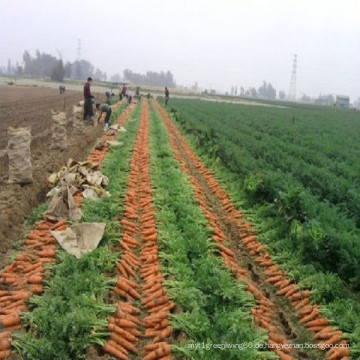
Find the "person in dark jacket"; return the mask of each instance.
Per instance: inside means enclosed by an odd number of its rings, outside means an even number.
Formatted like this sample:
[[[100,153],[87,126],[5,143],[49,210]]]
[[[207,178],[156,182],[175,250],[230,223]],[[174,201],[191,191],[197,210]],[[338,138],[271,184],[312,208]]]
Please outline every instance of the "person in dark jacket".
[[[126,95],[126,93],[127,89],[125,84],[123,84],[122,91],[122,96],[125,97]]]
[[[90,77],[88,77],[87,81],[84,86],[84,114],[83,118],[85,121],[88,117],[92,117],[94,115],[92,99],[94,99],[94,97],[91,93],[90,87],[91,87],[92,82],[92,78]]]
[[[165,87],[165,106],[166,108],[169,98],[169,91],[167,87]]]

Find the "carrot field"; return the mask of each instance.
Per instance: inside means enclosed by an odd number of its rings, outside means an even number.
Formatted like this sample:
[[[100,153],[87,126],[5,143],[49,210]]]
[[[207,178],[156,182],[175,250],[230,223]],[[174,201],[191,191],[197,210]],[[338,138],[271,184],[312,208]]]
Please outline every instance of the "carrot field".
[[[126,130],[104,135],[102,140],[121,141],[122,146],[93,148],[86,160],[96,164],[108,179],[107,190],[111,196],[98,200],[84,199],[79,191],[74,195],[76,206],[83,211],[82,223],[106,223],[105,232],[97,248],[79,259],[62,249],[53,236],[53,230],[62,231],[74,225],[70,220],[51,222],[43,217],[47,204],[37,207],[24,226],[21,238],[0,270],[0,359],[53,360],[168,359],[225,360],[357,359],[360,355],[360,246],[360,185],[359,180],[360,131],[359,112],[289,104],[282,108],[253,106],[171,98],[166,109],[161,98],[155,100],[143,98],[136,104],[118,106],[112,117],[113,122],[124,126]]]

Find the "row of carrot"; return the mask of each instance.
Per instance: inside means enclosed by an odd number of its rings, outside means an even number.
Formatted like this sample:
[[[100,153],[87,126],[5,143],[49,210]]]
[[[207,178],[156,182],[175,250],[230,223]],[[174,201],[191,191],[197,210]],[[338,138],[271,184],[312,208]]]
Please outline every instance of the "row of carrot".
[[[171,358],[171,348],[166,339],[171,335],[172,330],[168,323],[167,313],[176,305],[169,300],[163,285],[163,280],[158,259],[158,252],[156,228],[152,204],[149,174],[148,131],[148,105],[144,102],[141,118],[140,128],[138,133],[131,163],[131,170],[125,198],[125,217],[122,221],[123,235],[119,245],[125,250],[117,267],[120,273],[114,290],[115,294],[122,298],[118,305],[118,310],[109,321],[110,338],[104,346],[104,350],[119,359],[128,359],[128,352],[139,353],[139,340],[152,338],[152,342],[145,345],[142,350],[143,359],[148,360],[162,359],[167,360]],[[146,316],[140,320],[140,316],[145,312]],[[140,254],[137,253],[140,246]]]
[[[310,305],[310,290],[299,291],[298,287],[287,278],[286,272],[280,270],[279,266],[273,263],[268,253],[256,239],[255,232],[250,224],[242,221],[243,214],[236,210],[228,195],[215,180],[211,173],[193,153],[164,111],[158,106],[161,113],[170,132],[177,135],[177,141],[181,143],[183,150],[205,180],[209,189],[214,193],[227,215],[227,220],[238,228],[239,232],[242,236],[242,242],[252,256],[257,256],[255,260],[261,267],[269,268],[263,273],[268,277],[266,281],[278,288],[276,295],[288,298],[296,310],[301,324],[305,325],[308,331],[315,333],[314,340],[324,340],[319,343],[319,348],[328,350],[327,357],[332,360],[349,358],[349,350],[345,340],[342,340],[342,333],[329,326],[329,320],[321,316],[317,306]],[[248,283],[248,289],[260,303],[259,309],[252,309],[255,320],[260,326],[269,330],[269,344],[276,343],[285,344],[285,337],[276,333],[276,329],[269,322],[273,315],[272,304],[263,294],[250,283],[246,276],[246,271],[238,267],[234,254],[231,250],[222,244],[227,238],[217,223],[216,218],[207,207],[203,192],[195,177],[191,177],[191,181],[195,189],[196,196],[211,226],[214,230],[213,238],[218,244],[225,263],[237,277]],[[186,166],[186,161],[180,156],[179,149],[177,156],[186,173],[190,173]],[[276,349],[275,350],[282,359],[290,359],[289,354],[284,354]],[[339,348],[331,347],[335,345],[343,346]],[[172,148],[176,148],[174,140]]]

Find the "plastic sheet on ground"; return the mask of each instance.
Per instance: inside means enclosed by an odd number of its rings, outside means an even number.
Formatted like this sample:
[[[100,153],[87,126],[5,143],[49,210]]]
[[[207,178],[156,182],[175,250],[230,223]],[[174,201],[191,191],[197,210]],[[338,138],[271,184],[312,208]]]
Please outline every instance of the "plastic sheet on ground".
[[[79,162],[70,158],[66,166],[62,167],[58,173],[54,173],[49,176],[48,181],[49,185],[53,188],[48,192],[47,196],[53,198],[45,215],[50,221],[57,221],[63,219],[74,221],[80,221],[82,214],[80,210],[76,208],[73,196],[76,192],[81,191],[84,197],[96,200],[111,196],[106,189],[109,183],[109,179],[98,170],[98,165],[89,161]]]
[[[96,249],[101,240],[103,236],[106,225],[105,223],[80,223],[82,224],[77,224],[62,231],[51,231],[52,234],[56,239],[62,248],[67,252],[73,255],[79,259],[84,255]]]
[[[44,217],[50,221],[55,222],[64,219],[77,222],[81,220],[82,216],[82,210],[77,208],[73,196],[77,191],[77,189],[73,187],[69,187],[64,181],[59,188],[54,188],[58,191],[53,191],[54,195],[52,199],[48,208],[44,214]]]
[[[126,132],[127,130],[122,126],[118,124],[114,124],[110,126],[109,129],[112,130],[118,131],[121,132]]]
[[[69,158],[66,168],[65,165],[58,173],[54,173],[49,176],[48,180],[49,186],[57,186],[60,181],[61,180],[70,186],[73,186],[79,190],[83,190],[85,186],[106,188],[109,183],[109,179],[98,170],[98,165],[90,161],[79,162]]]

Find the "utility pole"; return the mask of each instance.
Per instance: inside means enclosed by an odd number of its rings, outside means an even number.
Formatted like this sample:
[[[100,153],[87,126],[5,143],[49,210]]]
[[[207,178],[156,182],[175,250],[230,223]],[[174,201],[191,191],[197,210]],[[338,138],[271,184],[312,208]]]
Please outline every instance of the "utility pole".
[[[295,101],[296,101],[296,80],[297,62],[297,54],[294,55],[294,56],[292,72],[291,78],[289,91],[288,96],[288,100]]]

